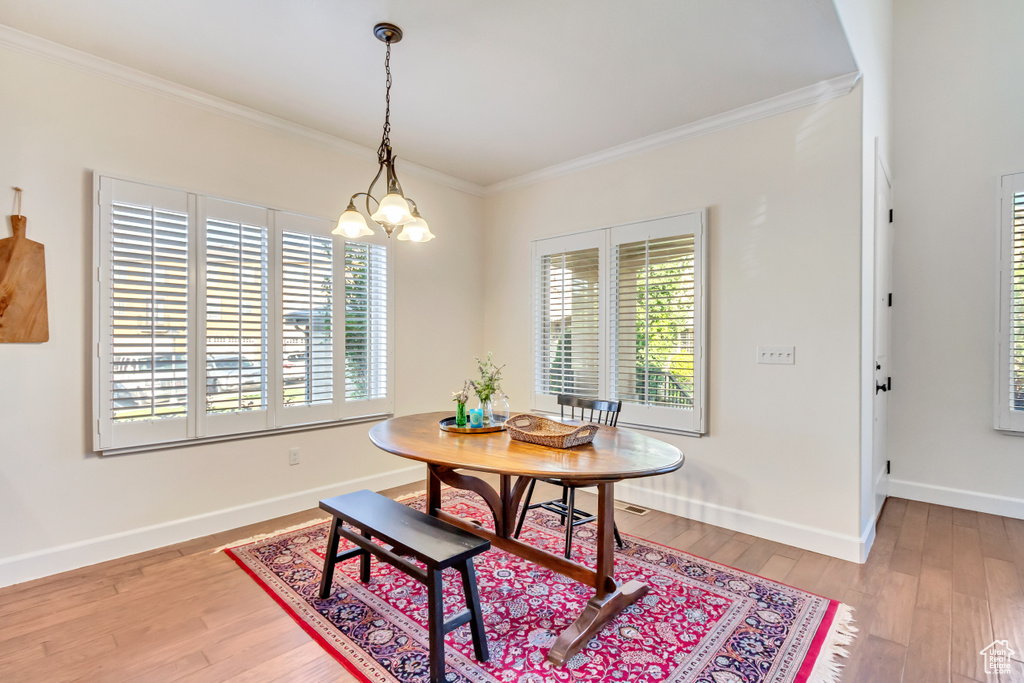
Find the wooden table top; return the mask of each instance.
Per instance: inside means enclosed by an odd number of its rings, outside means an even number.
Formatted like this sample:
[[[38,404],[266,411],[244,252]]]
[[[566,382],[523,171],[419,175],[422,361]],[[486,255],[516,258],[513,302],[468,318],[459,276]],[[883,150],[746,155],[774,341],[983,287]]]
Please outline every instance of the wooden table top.
[[[438,425],[440,419],[451,416],[451,412],[434,412],[397,417],[375,425],[369,431],[370,440],[378,447],[393,454],[431,464],[500,474],[590,482],[609,481],[649,476],[675,471],[683,465],[683,456],[676,447],[632,430],[601,425],[592,443],[568,449],[560,449],[512,440],[506,432],[479,434],[459,434],[442,431]]]

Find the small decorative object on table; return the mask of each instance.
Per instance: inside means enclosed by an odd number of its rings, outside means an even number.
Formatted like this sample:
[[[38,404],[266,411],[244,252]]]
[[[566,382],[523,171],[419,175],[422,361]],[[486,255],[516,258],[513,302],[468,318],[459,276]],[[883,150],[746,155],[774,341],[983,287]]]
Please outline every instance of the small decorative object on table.
[[[496,392],[500,390],[500,374],[505,364],[497,367],[492,363],[492,355],[489,351],[485,360],[476,357],[480,374],[480,379],[472,383],[480,402],[480,410],[482,414],[482,426],[489,426],[495,423],[493,413],[492,398]]]
[[[470,391],[473,387],[472,381],[466,379],[463,389],[458,392],[453,392],[452,396],[457,405],[457,410],[456,414],[455,425],[459,427],[464,427],[467,423],[467,411],[466,404],[469,398]]]
[[[568,425],[535,415],[519,414],[506,421],[505,427],[512,439],[557,448],[568,448],[591,443],[600,428],[595,424],[589,424],[577,427]]]
[[[439,427],[442,431],[460,434],[484,434],[498,432],[506,430],[504,424],[495,424],[488,426],[484,426],[474,427],[472,421],[472,415],[470,415],[470,422],[463,426],[457,426],[455,416],[451,416],[443,418],[438,422]],[[470,410],[466,412],[471,414],[479,411]]]
[[[491,402],[492,404],[493,424],[503,424],[511,416],[510,407],[507,395],[499,388],[495,393]]]

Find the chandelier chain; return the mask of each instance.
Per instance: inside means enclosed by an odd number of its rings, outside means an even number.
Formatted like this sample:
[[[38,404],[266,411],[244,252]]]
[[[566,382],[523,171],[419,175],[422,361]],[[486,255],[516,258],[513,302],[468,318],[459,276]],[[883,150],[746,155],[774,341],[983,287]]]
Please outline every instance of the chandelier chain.
[[[392,79],[390,67],[391,40],[386,40],[386,47],[385,68],[386,74],[386,109],[382,140],[378,152],[379,163],[383,163],[387,154],[387,150],[390,146],[390,91],[392,83]]]

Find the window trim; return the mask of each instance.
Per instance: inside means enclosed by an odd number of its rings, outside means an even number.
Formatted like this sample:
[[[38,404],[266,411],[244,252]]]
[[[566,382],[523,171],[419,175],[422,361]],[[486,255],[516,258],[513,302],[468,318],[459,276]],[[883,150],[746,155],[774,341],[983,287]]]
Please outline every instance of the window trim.
[[[334,225],[332,221],[265,206],[93,172],[93,348],[93,450],[101,454],[146,451],[228,439],[249,438],[284,432],[379,419],[393,414],[395,382],[394,267],[393,245],[382,235],[376,234],[355,240],[331,234]],[[188,325],[186,352],[189,359],[186,416],[117,424],[115,429],[111,400],[110,326],[114,309],[110,306],[109,256],[111,241],[110,193],[116,183],[128,183],[141,193],[150,193],[156,198],[177,196],[175,207],[183,201],[189,222]],[[290,227],[295,231],[330,236],[334,245],[333,282],[342,284],[333,297],[333,320],[345,319],[344,275],[346,241],[374,244],[385,247],[386,286],[386,396],[370,400],[345,400],[345,336],[333,337],[334,373],[332,402],[319,406],[293,406],[286,409],[283,403],[283,303],[281,299],[281,233]],[[205,399],[205,356],[206,336],[205,235],[210,206],[223,203],[241,206],[239,215],[266,213],[268,276],[267,289],[267,410],[219,415],[207,415]],[[304,408],[327,408],[311,412]]]
[[[699,436],[707,433],[706,409],[707,383],[707,251],[708,247],[707,208],[702,209],[532,240],[531,245],[531,409],[552,414],[560,413],[555,396],[538,393],[539,331],[541,313],[539,280],[541,258],[546,255],[595,247],[599,248],[599,384],[600,398],[613,400],[611,381],[610,331],[613,320],[611,307],[612,267],[612,249],[620,243],[677,235],[694,234],[694,368],[693,409],[669,408],[632,404],[624,405],[619,425],[668,433]]]
[[[1010,404],[1011,380],[1012,316],[1013,298],[1012,293],[1013,287],[1014,197],[1015,193],[1024,193],[1024,172],[1003,175],[1000,179],[998,221],[998,240],[996,278],[997,297],[995,334],[994,367],[996,375],[994,385],[994,425],[997,430],[1013,433],[1024,433],[1024,411],[1013,411]]]

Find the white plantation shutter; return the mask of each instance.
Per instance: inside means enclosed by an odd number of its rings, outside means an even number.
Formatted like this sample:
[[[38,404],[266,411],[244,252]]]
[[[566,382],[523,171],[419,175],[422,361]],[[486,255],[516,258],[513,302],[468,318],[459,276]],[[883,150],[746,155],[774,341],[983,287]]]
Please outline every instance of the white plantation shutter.
[[[109,446],[129,446],[150,441],[187,437],[189,330],[188,320],[190,232],[188,196],[184,193],[111,180],[101,185],[101,194],[106,201],[101,217],[103,238],[99,243],[100,298],[104,315],[100,316],[97,354],[108,370],[97,394],[99,421],[107,430],[100,429],[101,441]]]
[[[1024,172],[1002,177],[1000,263],[1000,312],[997,329],[997,372],[995,408],[996,428],[1024,432]]]
[[[611,272],[609,317],[610,335],[610,386],[612,399],[624,401],[620,421],[625,423],[679,428],[688,431],[701,431],[701,397],[699,393],[702,370],[702,329],[698,318],[702,307],[698,294],[700,270],[701,213],[677,216],[611,228]]]
[[[285,361],[292,360],[284,369],[285,384],[284,405],[312,405],[330,403],[334,398],[333,323],[333,241],[327,237],[284,231],[282,238],[282,262],[283,350]]]
[[[682,407],[692,407],[693,378],[694,292],[694,241],[692,235],[619,244],[614,248],[613,263],[614,283],[611,290],[613,322],[611,332],[612,374],[613,395],[620,400],[636,404]]]
[[[602,383],[603,338],[601,309],[603,305],[601,275],[603,268],[601,236],[595,235],[588,237],[571,236],[567,238],[547,240],[539,244],[540,251],[536,254],[533,299],[535,308],[534,403],[539,409],[557,410],[556,395],[563,394],[585,397],[596,397],[601,393]]]
[[[283,212],[274,212],[276,242],[280,255],[277,275],[279,284],[276,298],[277,316],[276,329],[282,344],[275,363],[283,381],[277,391],[281,408],[275,419],[279,426],[331,420],[341,416],[340,401],[344,351],[335,328],[340,305],[337,290],[344,259],[340,258],[343,242],[334,240],[331,234],[334,225],[329,221]]]
[[[558,408],[553,397],[559,394],[624,401],[619,424],[703,433],[704,365],[703,241],[704,211],[542,240],[535,243],[534,303],[535,307],[535,373],[534,408],[556,412]]]
[[[388,387],[388,315],[387,284],[388,278],[387,249],[384,245],[345,241],[345,401],[369,401],[386,399]]]
[[[1012,341],[1010,351],[1012,365],[1010,406],[1013,411],[1024,411],[1024,191],[1013,193],[1012,222],[1013,227],[1012,250],[1012,299],[1010,328]]]
[[[385,415],[393,410],[392,324],[390,243],[378,234],[356,242],[337,239],[331,234],[334,222],[97,175],[96,284],[94,387],[95,449],[101,451],[137,450],[151,445],[258,432],[357,417]]]
[[[205,412],[199,432],[204,435],[230,433],[266,427],[269,402],[269,377],[268,294],[269,288],[267,211],[263,208],[212,199],[200,200],[200,213],[204,222],[203,257],[200,262],[203,279],[202,313],[205,322],[201,350]]]

